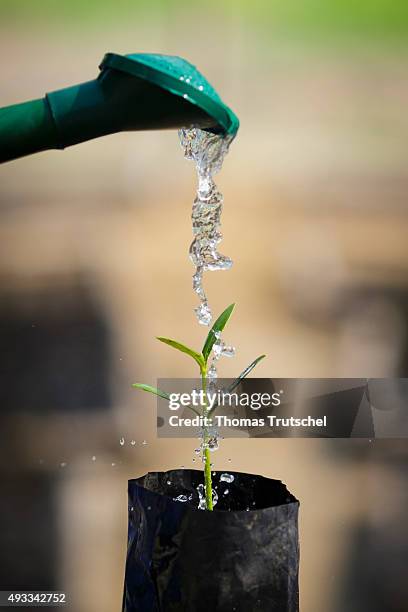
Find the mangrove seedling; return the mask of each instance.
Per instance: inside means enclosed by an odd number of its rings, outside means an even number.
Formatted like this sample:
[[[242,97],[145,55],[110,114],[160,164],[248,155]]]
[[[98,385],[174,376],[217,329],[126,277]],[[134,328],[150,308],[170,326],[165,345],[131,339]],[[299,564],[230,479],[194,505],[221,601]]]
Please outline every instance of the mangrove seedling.
[[[214,345],[219,338],[221,333],[224,329],[233,311],[235,304],[230,304],[217,319],[208,334],[200,353],[177,341],[163,337],[157,337],[158,340],[190,356],[196,362],[199,367],[203,397],[207,398],[208,374],[208,362]],[[209,433],[207,428],[203,428],[202,437],[202,451],[204,467],[205,507],[208,511],[213,511],[213,492],[212,487],[211,462],[209,444]],[[230,385],[226,391],[231,393],[239,384],[255,367],[266,355],[261,355],[254,360]],[[166,392],[152,386],[140,383],[136,383],[131,386],[153,394],[159,397],[170,400],[170,395]],[[201,413],[191,405],[187,407],[197,415],[204,417],[208,420],[217,408],[216,404],[210,410],[205,401]]]

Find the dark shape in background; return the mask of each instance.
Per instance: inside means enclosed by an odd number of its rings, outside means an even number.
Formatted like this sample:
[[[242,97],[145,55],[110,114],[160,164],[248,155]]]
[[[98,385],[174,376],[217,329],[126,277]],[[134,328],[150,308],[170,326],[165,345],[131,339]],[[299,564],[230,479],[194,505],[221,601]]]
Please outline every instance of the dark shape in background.
[[[60,418],[74,414],[104,412],[111,407],[109,386],[110,346],[108,329],[102,313],[90,292],[81,281],[28,292],[24,297],[11,294],[0,296],[0,368],[2,380],[0,387],[1,422],[0,427],[0,590],[58,589],[60,544],[56,506],[59,480],[59,462],[66,458],[63,454],[67,447],[73,447],[74,440],[62,441]],[[37,436],[36,444],[46,456],[60,446],[61,455],[50,465],[39,456],[33,458],[27,446],[31,436]],[[71,430],[64,430],[64,438],[69,437]],[[57,440],[52,440],[53,432],[55,427]]]
[[[0,369],[4,383],[0,387],[0,404],[3,412],[54,413],[58,411],[97,410],[108,408],[112,403],[107,382],[109,375],[109,333],[102,313],[85,288],[79,285],[46,290],[33,295],[28,295],[24,304],[12,297],[2,297],[0,304]]]

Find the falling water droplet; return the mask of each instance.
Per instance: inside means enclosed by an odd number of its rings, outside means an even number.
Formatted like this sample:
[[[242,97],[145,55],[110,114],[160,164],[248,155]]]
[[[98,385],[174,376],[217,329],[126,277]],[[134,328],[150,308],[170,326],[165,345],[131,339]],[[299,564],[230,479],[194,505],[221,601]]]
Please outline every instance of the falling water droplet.
[[[114,463],[113,461],[111,464],[112,467],[115,467],[116,465],[115,461]]]
[[[187,502],[188,499],[186,495],[180,495],[172,499],[175,501],[182,502]]]
[[[229,489],[225,489],[224,493],[222,494],[227,495],[229,494]]]
[[[200,510],[204,510],[206,509],[205,492],[204,486],[203,484],[199,484],[196,489],[199,497],[199,501],[198,508]]]
[[[119,441],[119,443],[122,447],[123,445],[124,447],[125,441],[124,437],[121,437]]]
[[[145,440],[143,440],[142,443],[143,446],[145,446],[149,443]]]
[[[220,481],[228,483],[232,483],[234,480],[234,475],[226,473],[222,473],[220,477]]]
[[[131,446],[135,446],[136,445],[136,441],[132,439],[131,442]]]
[[[96,455],[92,456],[92,461],[95,462],[96,460],[96,456],[94,456]]]
[[[228,346],[224,345],[222,350],[221,355],[225,357],[234,357],[235,355],[235,347],[231,346]]]
[[[216,341],[213,346],[213,352],[215,357],[218,358],[221,354],[223,350],[224,344],[223,342],[219,340],[220,341]]]
[[[65,468],[67,465],[67,463],[65,462],[61,462],[60,465],[61,468]]]
[[[193,288],[194,290],[200,297],[204,297],[204,294],[202,286],[202,277],[203,273],[202,268],[198,267],[196,272],[193,276]]]
[[[215,436],[208,438],[207,446],[210,451],[213,452],[217,450],[218,450],[219,446],[218,438]]]
[[[208,326],[211,322],[212,318],[212,315],[211,310],[206,302],[205,303],[201,303],[198,307],[195,308],[195,312],[197,316],[198,322],[202,325]]]
[[[207,375],[210,380],[213,380],[217,379],[218,376],[216,366],[213,364],[212,364],[208,371]]]

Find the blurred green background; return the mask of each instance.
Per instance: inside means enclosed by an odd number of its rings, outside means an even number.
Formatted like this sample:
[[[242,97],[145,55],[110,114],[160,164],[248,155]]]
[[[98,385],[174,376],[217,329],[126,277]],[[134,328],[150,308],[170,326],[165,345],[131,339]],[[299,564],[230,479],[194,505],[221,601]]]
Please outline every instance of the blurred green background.
[[[407,43],[408,17],[408,6],[403,0],[395,0],[391,3],[386,0],[332,0],[328,2],[321,0],[290,0],[286,2],[279,0],[257,0],[250,2],[243,0],[224,0],[218,1],[210,0],[205,3],[193,2],[185,0],[152,2],[148,0],[119,0],[114,3],[107,0],[90,0],[86,3],[79,0],[44,0],[35,3],[28,0],[2,0],[0,6],[2,19],[10,21],[15,19],[30,20],[39,23],[45,21],[64,28],[80,20],[82,26],[94,28],[103,27],[108,19],[111,26],[123,27],[123,20],[136,19],[156,14],[170,18],[169,27],[172,19],[185,19],[192,15],[196,18],[201,14],[213,15],[222,20],[238,14],[245,18],[248,28],[258,28],[269,35],[283,35],[289,39],[304,42],[308,40],[323,40],[332,43],[334,38],[343,44],[355,38],[359,43],[389,41]]]
[[[408,46],[408,4],[399,0],[206,2],[0,1],[0,105],[16,103],[96,76],[103,53],[159,52],[180,55],[197,65],[241,119],[241,128],[217,181],[225,197],[221,251],[234,259],[233,270],[206,276],[206,288],[215,313],[233,301],[238,304],[226,338],[237,346],[237,357],[222,363],[222,376],[233,376],[261,352],[269,355],[256,372],[259,377],[407,377],[408,368],[408,169]],[[51,151],[6,164],[0,168],[0,337],[1,346],[0,425],[0,588],[56,588],[68,591],[73,612],[109,612],[120,609],[127,527],[126,479],[152,470],[194,466],[196,440],[156,440],[154,398],[136,395],[130,383],[194,374],[187,362],[153,340],[156,335],[171,336],[199,347],[204,336],[193,315],[192,266],[188,259],[195,180],[192,165],[184,160],[175,132],[116,134],[60,152]],[[406,440],[225,440],[214,457],[215,468],[261,473],[284,481],[301,502],[301,608],[303,612],[406,612],[408,597],[403,569],[408,553],[406,472],[408,453]],[[394,401],[407,402],[397,389]]]

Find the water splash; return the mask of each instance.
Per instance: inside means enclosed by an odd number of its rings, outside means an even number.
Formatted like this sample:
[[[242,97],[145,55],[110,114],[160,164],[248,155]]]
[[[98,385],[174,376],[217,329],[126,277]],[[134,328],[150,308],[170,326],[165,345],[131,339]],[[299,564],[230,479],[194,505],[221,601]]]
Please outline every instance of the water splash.
[[[226,473],[222,473],[224,474],[221,474],[220,479],[221,482],[232,483],[234,480],[234,475]]]
[[[184,503],[188,501],[188,497],[185,495],[179,495],[172,500],[176,501]]]
[[[209,437],[207,443],[207,448],[212,452],[218,450],[219,446],[218,436],[216,435],[212,435],[214,436]]]
[[[196,488],[198,495],[199,500],[198,509],[201,510],[206,510],[205,488],[203,484],[199,484]],[[218,494],[214,489],[213,492],[213,503],[214,507],[217,504],[218,500]]]
[[[195,453],[200,456],[201,461],[205,463],[205,450],[207,449],[211,452],[218,450],[219,446],[219,435],[217,429],[213,426],[204,428],[199,432],[200,446],[199,448],[195,449]]]
[[[199,484],[196,489],[198,494],[199,500],[198,509],[201,510],[206,510],[206,509],[205,489],[204,484]]]

